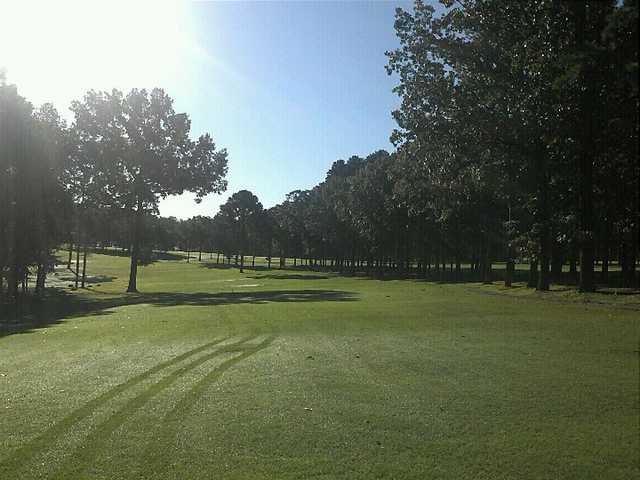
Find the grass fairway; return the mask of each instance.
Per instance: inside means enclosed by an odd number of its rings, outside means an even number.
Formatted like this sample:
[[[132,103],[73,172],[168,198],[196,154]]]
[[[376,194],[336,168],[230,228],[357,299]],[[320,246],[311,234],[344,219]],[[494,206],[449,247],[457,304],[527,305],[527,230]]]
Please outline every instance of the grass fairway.
[[[640,314],[632,300],[619,305],[584,303],[560,295],[543,302],[534,295],[506,295],[497,287],[341,277],[315,272],[219,269],[195,262],[161,261],[140,269],[141,295],[125,295],[128,258],[92,254],[87,268],[96,281],[86,292],[69,292],[50,301],[48,311],[35,314],[42,326],[15,325],[0,336],[0,478],[111,479],[308,479],[425,479],[630,479],[639,477],[639,358]]]

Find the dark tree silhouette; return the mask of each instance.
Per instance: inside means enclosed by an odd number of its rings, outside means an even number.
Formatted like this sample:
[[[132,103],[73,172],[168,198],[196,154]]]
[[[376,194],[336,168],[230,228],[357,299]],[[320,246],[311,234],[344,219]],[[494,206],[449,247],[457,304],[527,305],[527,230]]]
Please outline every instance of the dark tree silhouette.
[[[75,115],[74,127],[83,141],[91,145],[105,178],[104,189],[116,203],[132,212],[134,226],[132,234],[131,263],[128,292],[137,292],[137,269],[143,232],[143,219],[146,212],[155,212],[160,199],[170,195],[180,194],[186,191],[195,192],[197,202],[206,194],[223,192],[226,188],[227,150],[217,150],[211,137],[207,133],[195,141],[189,139],[190,121],[187,115],[174,112],[171,98],[161,89],[155,89],[150,92],[134,89],[125,96],[117,90],[110,92],[88,92],[83,101],[73,103],[72,108]]]

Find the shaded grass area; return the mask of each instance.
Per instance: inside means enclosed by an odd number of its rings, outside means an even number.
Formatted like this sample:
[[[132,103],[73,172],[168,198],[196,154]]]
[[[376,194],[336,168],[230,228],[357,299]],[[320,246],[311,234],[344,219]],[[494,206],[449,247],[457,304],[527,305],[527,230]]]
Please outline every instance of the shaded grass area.
[[[354,301],[358,299],[353,292],[330,290],[301,290],[238,291],[209,293],[204,292],[192,293],[168,293],[164,292],[140,294],[128,294],[103,298],[96,296],[79,296],[68,293],[54,291],[40,301],[31,301],[13,306],[7,305],[0,328],[0,336],[55,324],[62,320],[82,316],[111,314],[118,307],[142,304],[158,307],[191,306],[209,307],[241,303],[259,304],[269,302],[312,302],[335,301]]]
[[[166,260],[185,260],[187,257],[187,253],[179,251],[163,251],[155,250],[145,255],[143,254],[141,258],[143,264],[149,264],[157,261]],[[127,249],[112,247],[106,247],[102,248],[93,249],[93,252],[101,255],[123,257],[130,258],[130,251]],[[75,262],[75,255],[72,260]],[[191,252],[191,257],[193,257],[193,252]]]
[[[524,288],[506,290],[498,285],[444,284],[411,280],[380,280],[295,270],[238,273],[236,269],[206,269],[195,263],[160,261],[140,269],[140,295],[125,295],[127,258],[90,255],[89,274],[113,279],[85,290],[60,289],[44,306],[23,305],[25,311],[11,320],[15,330],[0,339],[0,478],[184,479],[405,478],[576,478],[638,478],[640,315],[629,307],[638,297],[594,294],[588,303],[567,288],[541,295]]]

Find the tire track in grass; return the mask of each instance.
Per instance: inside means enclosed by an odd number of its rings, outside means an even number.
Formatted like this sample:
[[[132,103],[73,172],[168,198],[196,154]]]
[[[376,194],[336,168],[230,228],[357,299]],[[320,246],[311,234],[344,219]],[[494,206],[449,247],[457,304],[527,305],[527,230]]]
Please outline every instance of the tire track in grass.
[[[74,454],[69,457],[58,471],[52,478],[63,480],[70,478],[79,478],[84,470],[89,466],[114,431],[121,426],[138,410],[154,397],[169,387],[184,375],[199,366],[212,359],[225,353],[231,353],[239,351],[244,353],[227,362],[246,356],[247,352],[253,353],[255,349],[242,345],[257,337],[252,335],[232,344],[225,345],[211,353],[202,356],[164,377],[130,400],[126,404],[100,424],[95,427]]]
[[[203,394],[206,388],[221,377],[225,372],[238,363],[270,346],[277,337],[272,335],[250,348],[246,348],[242,354],[225,361],[213,369],[195,384],[176,404],[163,419],[161,428],[155,438],[168,448],[167,450],[171,449],[171,442],[176,439],[178,427],[182,426],[182,421]],[[137,478],[158,478],[170,467],[169,460],[173,457],[170,451],[165,451],[156,447],[155,443],[148,445],[143,458],[145,462],[144,468],[144,474]]]
[[[153,375],[207,349],[217,345],[232,337],[226,337],[203,345],[183,353],[169,360],[162,362],[147,370],[112,388],[78,408],[42,433],[19,448],[8,457],[0,462],[0,478],[10,478],[9,474],[14,473],[34,456],[50,447],[60,436],[69,430],[75,425],[90,416],[99,408],[122,393],[142,382]]]

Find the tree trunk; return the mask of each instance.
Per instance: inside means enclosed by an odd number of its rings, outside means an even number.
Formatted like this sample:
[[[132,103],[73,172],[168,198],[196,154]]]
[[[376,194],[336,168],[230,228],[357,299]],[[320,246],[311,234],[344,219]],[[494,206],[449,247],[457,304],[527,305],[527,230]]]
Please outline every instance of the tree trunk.
[[[512,286],[515,270],[515,263],[512,257],[507,260],[506,266],[505,277],[505,281],[504,283],[505,287],[510,287]]]
[[[514,253],[512,234],[513,233],[512,226],[512,220],[511,197],[509,197],[508,204],[508,220],[506,230],[506,238],[507,242],[506,247],[506,263],[504,283],[505,287],[510,287],[512,286],[515,268],[515,264],[514,260],[515,252]]]
[[[572,281],[576,281],[575,280],[577,273],[577,254],[575,241],[571,241],[571,254],[569,260],[569,272],[572,278]]]
[[[37,268],[36,285],[36,295],[41,298],[44,294],[45,287],[46,271],[46,266],[43,262],[39,263]]]
[[[580,123],[579,127],[582,134],[581,143],[582,151],[580,152],[579,167],[580,228],[580,265],[579,292],[595,292],[594,269],[594,217],[593,194],[593,159],[595,147],[594,140],[594,129],[595,125],[593,100],[595,93],[593,87],[595,73],[589,63],[585,61],[582,81],[586,87],[581,91],[580,106]],[[579,49],[588,48],[587,28],[588,2],[579,2],[576,26],[576,39]]]
[[[139,196],[135,213],[134,224],[134,230],[133,241],[131,249],[131,257],[129,281],[127,289],[127,293],[138,293],[137,286],[137,272],[140,249],[141,234],[143,217],[143,205],[142,200]]]
[[[550,284],[549,276],[551,239],[550,218],[548,161],[546,149],[544,145],[538,144],[535,152],[537,165],[537,221],[539,225],[539,254],[538,259],[540,269],[536,289],[539,291],[548,291]]]
[[[638,253],[638,245],[640,241],[640,229],[638,225],[636,219],[636,226],[632,236],[631,251],[629,268],[628,273],[628,286],[631,287],[640,287],[636,282],[636,268]]]
[[[638,255],[638,250],[640,243],[640,176],[638,176],[633,203],[634,228],[624,234],[623,239],[624,262],[622,262],[622,269],[623,285],[627,287],[636,287],[640,288],[640,285],[636,284],[636,266]],[[639,171],[640,169],[640,156],[636,155],[636,160]],[[640,278],[637,280],[640,282]]]
[[[7,297],[10,299],[15,299],[18,295],[18,288],[19,280],[18,267],[15,261],[11,256],[12,261],[9,265],[8,269],[7,278]]]
[[[603,284],[608,284],[609,276],[610,247],[612,226],[611,221],[612,216],[611,212],[608,212],[604,227],[604,232],[602,241],[601,246],[601,252],[602,266],[601,270],[600,279]]]
[[[580,215],[581,219],[580,266],[579,289],[582,292],[591,292],[595,291],[594,271],[594,248],[593,205],[592,195],[593,187],[593,162],[590,156],[584,154],[581,159],[580,191],[581,193],[581,210]]]
[[[67,269],[71,270],[71,266],[73,257],[73,243],[74,242],[70,241],[68,247],[68,252]]]
[[[536,289],[539,291],[548,291],[550,286],[549,271],[550,264],[549,247],[549,234],[545,227],[541,227],[539,251],[539,267],[540,267]]]
[[[198,261],[201,262],[202,260],[202,247],[199,248]]]
[[[633,261],[631,266],[630,277],[631,282],[630,286],[635,286],[636,288],[640,288],[640,276],[636,276],[636,266],[638,255],[638,251],[640,247],[640,174],[636,178],[635,209],[635,219],[634,226],[635,224],[632,240],[632,253]],[[638,145],[636,143],[635,148],[635,154],[637,171],[640,171],[640,157],[637,150]]]
[[[355,262],[355,254],[356,256],[355,248],[355,244],[352,248],[351,255],[351,273],[354,274],[355,274],[356,269]]]
[[[601,281],[604,285],[608,284],[609,260],[609,251],[608,244],[603,250],[602,264],[601,275]]]
[[[80,254],[81,250],[80,243],[81,245],[80,237],[76,243],[76,257],[75,278],[75,286],[76,290],[79,286],[80,274]]]
[[[16,240],[15,236],[16,222],[17,217],[16,213],[16,200],[14,190],[14,177],[16,169],[14,158],[10,158],[10,167],[7,171],[9,176],[6,179],[6,197],[8,200],[8,205],[3,205],[2,208],[7,208],[7,222],[5,231],[6,235],[5,243],[6,247],[6,261],[8,270],[7,275],[7,297],[11,300],[16,298],[18,294],[18,268],[16,256]]]
[[[83,262],[82,273],[81,288],[85,288],[86,276],[87,253],[87,242],[85,241],[83,245]]]
[[[637,253],[634,244],[634,231],[630,231],[623,234],[623,239],[621,261],[622,279],[624,287],[632,287],[634,282],[636,258]]]
[[[530,288],[535,288],[538,282],[538,260],[533,258],[530,262],[529,274],[527,286]]]
[[[485,248],[483,266],[483,283],[488,284],[492,283],[492,268],[490,256],[489,241],[488,243],[488,239]]]

